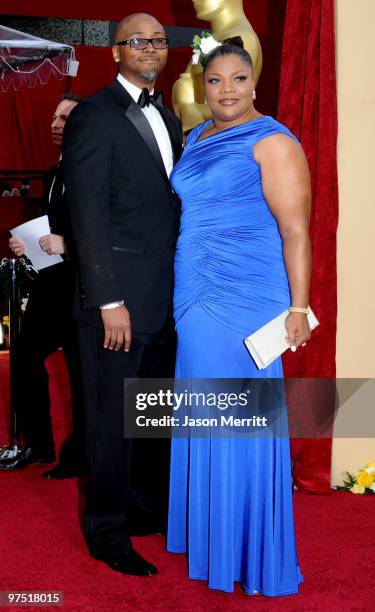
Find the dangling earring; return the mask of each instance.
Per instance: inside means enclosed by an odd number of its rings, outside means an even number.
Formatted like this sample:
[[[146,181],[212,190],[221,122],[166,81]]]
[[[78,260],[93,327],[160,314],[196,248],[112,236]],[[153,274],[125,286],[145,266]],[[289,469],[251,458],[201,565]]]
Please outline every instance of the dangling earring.
[[[207,103],[207,99],[205,95],[204,102],[206,105]]]
[[[256,98],[256,92],[254,89],[252,92],[252,97],[254,101]]]
[[[117,63],[121,62],[120,61],[120,58],[116,58],[115,61]]]

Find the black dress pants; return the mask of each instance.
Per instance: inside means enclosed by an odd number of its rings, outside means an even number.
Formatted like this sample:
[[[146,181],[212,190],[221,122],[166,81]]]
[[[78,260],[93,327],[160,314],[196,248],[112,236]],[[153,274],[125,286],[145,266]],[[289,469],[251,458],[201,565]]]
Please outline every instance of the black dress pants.
[[[66,262],[41,270],[32,285],[28,302],[22,321],[20,333],[16,347],[16,372],[17,380],[15,400],[18,428],[24,439],[25,444],[31,447],[36,458],[53,461],[55,457],[55,448],[51,423],[48,373],[45,364],[46,359],[61,346],[63,348],[70,381],[72,408],[72,433],[62,447],[60,461],[63,465],[82,466],[85,459],[83,417],[83,397],[77,327],[72,315],[72,302],[74,279],[74,271],[70,268],[70,263]]]
[[[130,439],[124,436],[124,379],[141,377],[154,378],[174,377],[175,335],[172,317],[169,317],[162,331],[156,335],[133,335],[130,352],[103,349],[103,331],[79,322],[79,332],[85,400],[86,443],[88,464],[87,499],[84,520],[84,530],[90,553],[97,558],[119,557],[131,549],[130,534],[134,531],[165,527],[167,515],[169,474],[169,440]]]

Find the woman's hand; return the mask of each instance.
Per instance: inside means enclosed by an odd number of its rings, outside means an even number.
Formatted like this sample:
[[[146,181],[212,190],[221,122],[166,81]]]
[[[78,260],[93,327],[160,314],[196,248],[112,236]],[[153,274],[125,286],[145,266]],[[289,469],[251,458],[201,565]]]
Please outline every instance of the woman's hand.
[[[285,323],[285,326],[287,334],[286,338],[288,343],[290,347],[296,347],[294,350],[305,343],[310,339],[311,333],[307,317],[307,315],[300,313],[289,313]]]

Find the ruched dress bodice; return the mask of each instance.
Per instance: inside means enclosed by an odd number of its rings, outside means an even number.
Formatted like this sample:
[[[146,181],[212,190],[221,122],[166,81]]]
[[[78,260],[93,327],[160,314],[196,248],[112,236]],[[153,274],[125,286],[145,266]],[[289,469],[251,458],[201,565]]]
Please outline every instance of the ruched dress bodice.
[[[262,192],[260,168],[253,155],[253,147],[260,140],[277,133],[284,133],[294,138],[286,128],[268,115],[200,140],[199,138],[207,123],[198,126],[189,136],[181,161],[176,167],[172,176],[172,184],[182,201],[181,228],[177,246],[175,265],[175,317],[177,324],[188,309],[198,302],[210,315],[246,336],[284,310],[290,304],[290,294],[282,250],[282,243],[276,220],[272,214]]]

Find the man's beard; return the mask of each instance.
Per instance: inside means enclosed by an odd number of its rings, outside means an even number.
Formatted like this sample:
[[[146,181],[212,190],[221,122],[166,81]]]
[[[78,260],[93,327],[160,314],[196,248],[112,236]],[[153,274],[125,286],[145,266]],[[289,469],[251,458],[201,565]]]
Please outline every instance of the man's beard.
[[[149,70],[142,73],[141,75],[144,80],[152,82],[153,81],[155,81],[158,75],[158,71],[154,69],[153,70]]]

